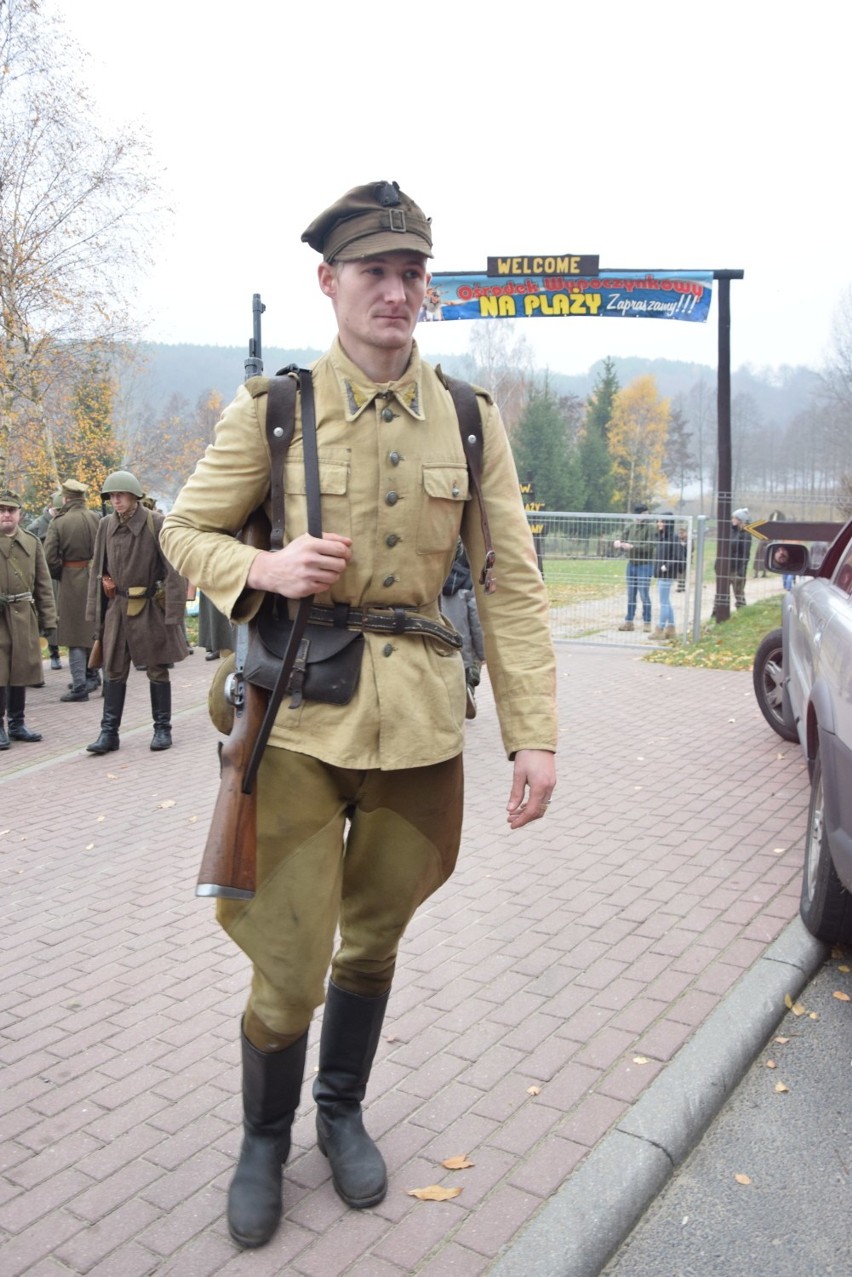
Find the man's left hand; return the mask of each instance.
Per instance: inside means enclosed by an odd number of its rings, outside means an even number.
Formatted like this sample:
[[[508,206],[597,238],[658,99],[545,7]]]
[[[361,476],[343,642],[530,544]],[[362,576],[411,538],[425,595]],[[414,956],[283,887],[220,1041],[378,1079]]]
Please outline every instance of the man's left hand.
[[[545,815],[556,783],[555,756],[551,751],[527,749],[518,751],[515,756],[513,782],[507,807],[507,820],[513,830]]]

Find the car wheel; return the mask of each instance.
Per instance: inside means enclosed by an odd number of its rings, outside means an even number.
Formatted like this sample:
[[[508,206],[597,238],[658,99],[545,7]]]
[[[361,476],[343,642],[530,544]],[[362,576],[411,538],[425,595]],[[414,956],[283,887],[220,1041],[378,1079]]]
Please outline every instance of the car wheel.
[[[846,944],[852,942],[852,897],[839,881],[830,853],[826,831],[824,811],[824,795],[821,762],[818,754],[813,766],[811,790],[806,836],[800,908],[801,918],[809,932],[824,942]]]
[[[770,632],[761,642],[755,655],[753,667],[753,683],[758,705],[765,719],[777,734],[787,741],[797,741],[797,731],[786,723],[783,714],[782,630],[778,629]]]

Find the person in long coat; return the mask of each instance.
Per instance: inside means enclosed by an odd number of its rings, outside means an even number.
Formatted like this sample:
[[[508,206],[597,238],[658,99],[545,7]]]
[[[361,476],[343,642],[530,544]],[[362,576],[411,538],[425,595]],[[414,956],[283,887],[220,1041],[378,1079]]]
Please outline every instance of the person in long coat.
[[[25,530],[31,534],[36,536],[44,547],[46,536],[51,523],[62,503],[62,491],[60,490],[53,494],[52,503],[44,508],[41,515],[27,523]],[[55,631],[45,635],[47,640],[50,658],[50,669],[59,671],[63,668],[61,662],[57,635]],[[59,581],[53,576],[53,590],[56,607],[58,613],[59,601]]]
[[[96,690],[100,681],[94,671],[90,681],[87,676],[88,655],[92,645],[92,625],[86,615],[90,569],[100,518],[84,504],[88,486],[72,477],[62,484],[62,504],[47,528],[44,543],[45,555],[53,578],[59,582],[59,608],[58,643],[68,647],[72,683],[71,690],[59,698],[65,702],[88,701],[90,690]]]
[[[143,489],[133,473],[121,470],[106,477],[101,494],[109,499],[114,511],[99,522],[89,582],[87,615],[102,646],[105,685],[103,714],[99,738],[86,751],[99,755],[119,749],[119,730],[131,664],[146,671],[149,682],[154,729],[151,750],[166,750],[172,745],[170,667],[190,654],[184,630],[186,582],[168,563],[160,548],[160,532],[164,517],[160,512],[142,506]]]
[[[20,528],[21,500],[14,492],[8,490],[0,494],[0,750],[8,749],[11,741],[36,742],[42,739],[40,734],[29,730],[25,723],[26,686],[42,686],[43,678],[40,634],[54,629],[57,622],[53,590],[49,571],[41,544],[37,537]],[[3,726],[8,708],[8,734]]]

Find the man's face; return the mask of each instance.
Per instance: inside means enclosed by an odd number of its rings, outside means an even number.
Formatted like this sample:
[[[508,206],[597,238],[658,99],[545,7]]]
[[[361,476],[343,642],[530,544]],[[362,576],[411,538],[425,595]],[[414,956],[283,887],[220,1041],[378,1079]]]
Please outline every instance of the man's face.
[[[319,268],[320,287],[333,302],[341,341],[348,355],[357,363],[365,352],[405,350],[410,344],[429,278],[424,255],[406,250],[333,265],[322,263]]]
[[[131,512],[137,503],[137,499],[132,494],[125,492],[115,492],[109,494],[110,502],[114,511],[119,515],[123,515]]]
[[[20,508],[7,505],[0,504],[0,535],[10,536],[14,535],[20,521],[21,512]]]

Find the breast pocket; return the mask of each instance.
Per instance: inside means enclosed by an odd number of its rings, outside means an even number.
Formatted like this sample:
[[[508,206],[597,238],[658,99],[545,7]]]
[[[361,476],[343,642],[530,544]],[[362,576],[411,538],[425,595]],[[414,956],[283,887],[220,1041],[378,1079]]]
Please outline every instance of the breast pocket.
[[[319,480],[323,531],[334,532],[343,536],[351,537],[350,482],[350,467],[348,450],[338,449],[321,454],[319,461]],[[287,458],[284,465],[285,520],[288,541],[307,530],[307,507],[305,467],[303,455],[294,451]]]
[[[422,471],[422,483],[421,504],[417,535],[417,552],[423,554],[442,553],[454,548],[459,532],[465,503],[469,497],[469,476],[466,467],[453,463],[424,465]]]

